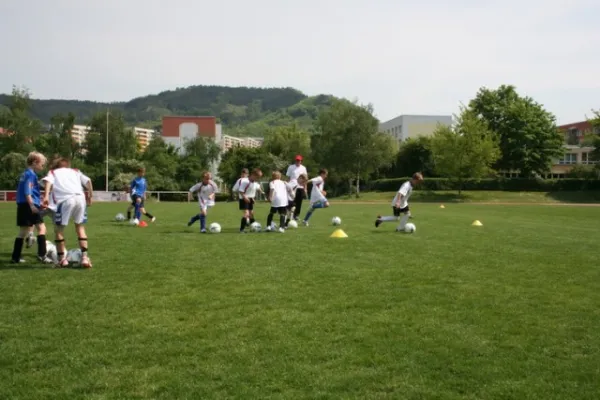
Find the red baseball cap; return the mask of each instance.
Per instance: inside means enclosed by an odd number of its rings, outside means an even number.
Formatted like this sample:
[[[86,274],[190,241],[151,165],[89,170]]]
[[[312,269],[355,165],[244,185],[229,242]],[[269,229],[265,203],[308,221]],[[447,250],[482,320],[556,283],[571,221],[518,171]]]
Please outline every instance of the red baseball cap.
[[[303,159],[304,158],[300,155],[296,155],[295,160],[298,161],[302,161]]]

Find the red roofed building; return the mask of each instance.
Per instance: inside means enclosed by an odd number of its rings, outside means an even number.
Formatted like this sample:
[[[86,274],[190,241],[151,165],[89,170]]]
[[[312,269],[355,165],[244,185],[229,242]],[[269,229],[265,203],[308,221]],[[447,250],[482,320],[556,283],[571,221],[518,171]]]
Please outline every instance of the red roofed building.
[[[163,139],[167,144],[171,144],[179,149],[180,154],[183,154],[184,150],[185,141],[194,139],[198,137],[211,138],[219,144],[222,134],[221,125],[217,123],[216,117],[212,116],[164,116],[162,122],[162,131],[161,135]]]

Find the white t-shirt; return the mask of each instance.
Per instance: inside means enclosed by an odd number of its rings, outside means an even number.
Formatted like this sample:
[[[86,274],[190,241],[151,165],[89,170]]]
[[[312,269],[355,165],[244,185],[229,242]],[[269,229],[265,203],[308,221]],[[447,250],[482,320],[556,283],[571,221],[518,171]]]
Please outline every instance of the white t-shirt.
[[[300,164],[301,165],[291,164],[288,168],[286,174],[286,176],[290,178],[290,182],[296,182],[300,176],[300,175],[305,174],[303,175],[308,175],[307,171],[304,165]]]
[[[239,191],[240,184],[243,179],[248,179],[246,178],[242,178],[240,177],[233,186],[232,191],[235,192]]]
[[[91,180],[86,175],[82,174],[79,170],[70,168],[59,168],[50,171],[46,177],[42,179],[52,185],[52,190],[51,209],[55,209],[59,204],[68,199],[75,196],[84,194],[83,187]]]
[[[193,193],[197,192],[198,200],[200,206],[213,206],[215,203],[214,198],[212,199],[209,197],[217,192],[217,187],[215,183],[211,180],[206,184],[200,182],[190,188],[189,192]]]
[[[271,194],[271,207],[287,207],[288,203],[288,189],[286,183],[279,179],[275,179],[269,183],[269,187]]]
[[[296,193],[296,190],[298,187],[299,186],[297,181],[286,182],[286,186],[288,193],[288,202],[290,202],[294,201]]]
[[[311,204],[321,201],[326,201],[326,200],[325,196],[320,192],[323,190],[324,186],[324,181],[322,177],[318,176],[309,181],[313,184],[311,192],[310,201]]]
[[[252,182],[247,178],[243,178],[240,182],[238,192],[239,190],[239,199],[243,199],[244,194],[248,198],[254,198],[259,190],[260,186],[259,182]]]
[[[395,207],[398,200],[401,195],[402,197],[400,204],[400,209],[404,208],[408,206],[408,200],[410,197],[412,193],[412,185],[410,181],[406,181],[406,182],[402,184],[400,188],[396,194],[392,202],[392,206]]]

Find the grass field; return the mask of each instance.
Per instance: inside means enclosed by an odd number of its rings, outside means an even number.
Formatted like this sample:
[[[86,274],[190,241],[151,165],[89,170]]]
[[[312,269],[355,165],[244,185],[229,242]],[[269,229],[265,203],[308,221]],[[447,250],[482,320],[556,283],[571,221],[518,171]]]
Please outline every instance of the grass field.
[[[239,217],[235,203],[217,204],[209,218],[222,224],[223,233],[203,235],[184,225],[196,208],[194,204],[159,203],[148,206],[158,221],[145,229],[111,222],[116,213],[125,211],[126,204],[95,204],[89,211],[90,254],[95,268],[55,270],[37,265],[19,267],[0,263],[0,399],[493,399],[598,399],[600,390],[600,258],[598,254],[600,208],[449,204],[443,210],[436,204],[412,204],[416,234],[394,233],[394,224],[373,227],[374,216],[389,211],[388,204],[361,205],[340,203],[315,213],[311,226],[284,233],[238,234]],[[2,259],[9,260],[14,233],[14,204],[1,204]],[[331,239],[330,218],[341,216],[347,239]],[[256,214],[264,225],[267,207],[261,204]],[[474,219],[482,220],[484,227],[471,227]],[[68,248],[77,247],[72,233]],[[33,250],[24,255],[32,261]]]

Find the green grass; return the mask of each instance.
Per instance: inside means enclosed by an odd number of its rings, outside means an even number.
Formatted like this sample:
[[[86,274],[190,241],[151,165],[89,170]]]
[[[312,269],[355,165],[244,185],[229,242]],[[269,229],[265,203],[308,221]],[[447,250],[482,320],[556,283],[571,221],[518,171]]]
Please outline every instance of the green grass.
[[[459,195],[457,191],[433,191],[415,190],[411,197],[411,202],[421,202],[470,203],[476,202],[495,203],[526,203],[535,204],[542,203],[546,204],[569,203],[587,203],[589,204],[600,203],[600,192],[591,191],[569,192],[514,192],[492,191],[464,191]],[[390,203],[396,193],[393,192],[366,192],[360,194],[359,200],[354,196],[345,196],[334,200],[343,200],[376,202],[380,201]]]
[[[416,234],[395,234],[393,223],[374,229],[373,216],[390,210],[386,204],[363,205],[339,204],[315,213],[311,227],[279,234],[237,234],[239,218],[235,203],[219,204],[211,212],[211,220],[220,222],[224,229],[220,235],[202,235],[184,225],[196,205],[159,203],[148,207],[159,219],[146,229],[111,222],[116,212],[124,212],[126,204],[95,204],[90,210],[89,236],[93,270],[54,270],[36,265],[20,267],[0,263],[0,399],[9,399],[437,399],[597,399],[600,392],[600,260],[598,253],[600,207],[497,206],[450,204],[443,210],[436,204],[412,204]],[[3,258],[8,260],[13,238],[14,205],[1,204]],[[330,218],[340,216],[348,239],[331,239]],[[256,211],[264,225],[266,205]],[[76,247],[73,234],[68,235],[68,248]],[[481,220],[484,227],[471,227],[473,219]],[[25,258],[34,259],[30,249]]]

